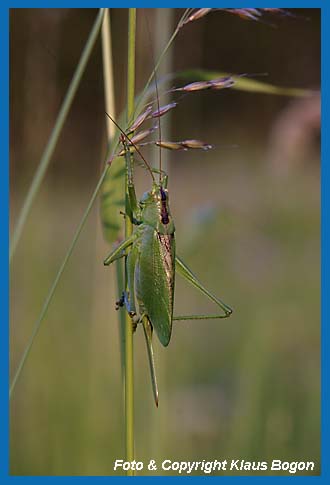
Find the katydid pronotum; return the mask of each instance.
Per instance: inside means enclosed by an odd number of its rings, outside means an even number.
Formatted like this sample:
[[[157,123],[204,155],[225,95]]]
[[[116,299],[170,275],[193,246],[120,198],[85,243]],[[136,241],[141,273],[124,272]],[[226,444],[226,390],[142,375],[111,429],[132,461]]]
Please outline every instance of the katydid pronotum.
[[[134,227],[133,234],[119,244],[104,261],[104,265],[109,265],[119,258],[125,257],[127,284],[128,291],[124,291],[121,299],[118,303],[118,307],[125,307],[131,318],[134,330],[140,322],[144,329],[149,361],[154,399],[157,406],[159,398],[158,387],[156,377],[152,338],[154,328],[162,345],[167,347],[171,338],[173,320],[215,319],[230,317],[232,309],[208,290],[197,278],[188,267],[176,253],[175,242],[175,228],[173,219],[170,212],[168,191],[167,186],[168,176],[161,168],[157,169],[151,168],[139,150],[138,145],[139,135],[131,137],[132,127],[127,135],[109,115],[121,132],[122,155],[125,155],[128,167],[132,166],[132,150],[137,151],[152,179],[152,188],[144,194],[139,202],[136,195],[132,171],[128,170],[128,185],[129,213],[124,217],[130,217]],[[176,271],[188,282],[215,303],[220,308],[222,313],[209,315],[173,315],[175,278]],[[164,142],[163,145],[167,147],[176,143],[185,149],[190,148],[208,148],[210,146],[196,140],[188,140],[184,142]],[[149,116],[150,108],[134,124],[134,129]],[[162,108],[158,108],[159,117],[167,111],[166,107]],[[155,179],[154,173],[159,174],[159,181]],[[162,141],[156,143],[162,146]]]

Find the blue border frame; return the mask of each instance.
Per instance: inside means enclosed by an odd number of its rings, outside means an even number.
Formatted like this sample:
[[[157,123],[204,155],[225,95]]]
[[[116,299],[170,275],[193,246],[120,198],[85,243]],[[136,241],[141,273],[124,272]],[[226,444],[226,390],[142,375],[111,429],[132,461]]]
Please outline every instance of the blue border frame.
[[[9,433],[8,392],[9,385],[8,346],[9,290],[8,286],[9,276],[8,262],[9,258],[9,164],[9,79],[8,75],[9,67],[9,8],[96,8],[95,4],[82,0],[80,1],[59,1],[46,3],[38,1],[32,2],[17,1],[13,2],[1,2],[0,9],[0,45],[2,74],[0,78],[1,87],[0,122],[2,161],[0,165],[0,203],[1,219],[0,258],[1,276],[0,280],[1,318],[0,333],[1,385],[1,398],[0,479],[3,484],[15,481],[24,481],[31,483],[42,480],[52,481],[87,480],[103,480],[109,477],[21,477],[9,476],[9,463],[8,440]],[[329,329],[327,324],[329,320],[329,247],[330,243],[329,230],[329,214],[328,209],[330,205],[329,185],[330,169],[327,163],[330,141],[323,135],[322,140],[321,191],[322,227],[321,243],[322,249],[322,408],[322,431],[321,476],[317,477],[256,477],[157,477],[157,480],[200,480],[208,478],[212,480],[230,481],[277,480],[312,481],[325,482],[330,479],[330,458],[329,441],[330,431],[329,408],[329,358],[328,353]],[[330,41],[329,37],[330,15],[330,5],[324,0],[315,2],[301,1],[290,1],[287,6],[280,3],[280,7],[291,8],[322,8],[322,30],[321,34],[322,42],[322,82],[324,86],[329,79],[329,65],[325,64],[330,57]],[[192,1],[188,2],[161,2],[142,1],[121,3],[119,7],[201,7],[200,2]],[[328,114],[330,109],[329,95],[326,88],[322,92],[322,129],[324,134],[327,129]],[[257,2],[252,5],[256,7],[274,7],[274,2]],[[246,2],[235,2],[229,6],[227,1],[224,7],[247,7]],[[128,480],[124,477],[110,477],[113,480]],[[109,2],[106,7],[116,7],[115,2]],[[149,477],[135,477],[135,480],[151,479]],[[218,2],[214,7],[222,6]],[[214,2],[208,2],[209,7]]]

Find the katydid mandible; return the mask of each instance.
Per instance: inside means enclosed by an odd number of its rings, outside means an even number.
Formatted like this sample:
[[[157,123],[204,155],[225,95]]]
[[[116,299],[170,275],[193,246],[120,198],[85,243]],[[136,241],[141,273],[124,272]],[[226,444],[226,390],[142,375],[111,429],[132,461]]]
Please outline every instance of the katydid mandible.
[[[130,216],[135,228],[133,234],[118,245],[104,261],[104,265],[109,265],[120,257],[125,257],[128,291],[123,293],[122,299],[118,302],[118,306],[124,306],[132,319],[132,324],[135,329],[138,323],[142,323],[146,340],[155,403],[158,407],[159,396],[155,370],[154,357],[152,342],[153,328],[162,345],[167,347],[171,338],[173,320],[215,319],[230,317],[232,309],[206,289],[176,253],[175,242],[175,228],[169,205],[169,196],[167,187],[168,179],[167,175],[161,170],[152,169],[147,165],[153,181],[151,190],[144,193],[138,203],[132,174],[128,172],[128,188],[130,211]],[[176,270],[191,284],[221,308],[222,313],[211,315],[191,315],[173,316],[175,277]],[[131,140],[119,127],[126,157],[133,157],[127,142]],[[153,172],[159,172],[159,183],[154,179]]]

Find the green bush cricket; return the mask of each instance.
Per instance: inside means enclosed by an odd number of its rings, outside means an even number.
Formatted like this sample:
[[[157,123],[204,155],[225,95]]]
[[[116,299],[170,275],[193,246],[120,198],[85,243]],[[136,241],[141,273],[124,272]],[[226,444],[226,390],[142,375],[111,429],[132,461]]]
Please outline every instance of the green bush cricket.
[[[128,193],[130,212],[124,216],[130,218],[134,226],[133,234],[118,245],[104,261],[104,265],[109,265],[119,258],[125,257],[128,291],[124,292],[121,299],[117,304],[117,308],[124,305],[132,320],[132,325],[136,328],[138,323],[142,323],[146,341],[155,403],[158,407],[159,396],[155,368],[152,338],[154,329],[163,347],[167,346],[171,338],[173,320],[215,319],[230,317],[232,309],[208,290],[204,286],[176,253],[175,240],[175,227],[169,206],[169,196],[167,187],[168,177],[161,167],[161,161],[159,170],[151,168],[133,140],[139,137],[130,137],[132,130],[127,135],[112,118],[108,115],[120,131],[121,135],[120,139],[124,149],[122,153],[126,158],[126,167],[133,167],[132,150],[136,151],[140,156],[152,179],[152,186],[150,190],[144,193],[139,202],[136,195],[132,170],[128,169]],[[222,313],[209,315],[185,315],[173,316],[175,279],[176,271],[192,285],[216,304],[221,309]],[[190,148],[205,148],[210,146],[194,140],[188,140],[184,142],[177,142],[181,147]],[[166,107],[161,109],[158,107],[159,116],[167,111]],[[155,179],[154,173],[159,174],[159,181]],[[162,142],[158,141],[157,145],[162,146]],[[133,128],[137,125],[135,121]]]

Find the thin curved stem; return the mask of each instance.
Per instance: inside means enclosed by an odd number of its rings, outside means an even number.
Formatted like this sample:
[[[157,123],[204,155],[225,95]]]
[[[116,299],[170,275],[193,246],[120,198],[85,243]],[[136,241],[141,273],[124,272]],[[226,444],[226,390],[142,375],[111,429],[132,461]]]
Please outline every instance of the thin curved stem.
[[[105,9],[101,8],[99,12],[84,48],[75,72],[65,97],[57,118],[53,129],[41,158],[40,162],[33,179],[25,199],[12,236],[10,247],[10,262],[11,262],[21,236],[25,224],[35,198],[39,190],[45,175],[58,141],[60,135],[81,80],[88,61],[98,36],[101,27]]]
[[[190,9],[186,9],[179,21],[176,27],[166,45],[159,56],[155,65],[144,87],[142,92],[137,101],[135,111],[133,109],[132,119],[134,115],[134,112],[139,112],[141,108],[144,101],[144,98],[146,94],[154,76],[154,73],[158,71],[159,67],[162,62],[164,57],[178,34],[183,25],[185,19]],[[131,121],[133,120],[128,120]]]
[[[106,176],[109,166],[110,165],[106,165],[95,189],[84,214],[80,222],[70,246],[59,269],[54,281],[50,289],[39,316],[35,324],[31,335],[20,361],[11,384],[9,394],[9,399],[11,397],[25,364],[35,339],[39,331],[60,279],[69,260],[90,212],[94,203],[100,188]]]

